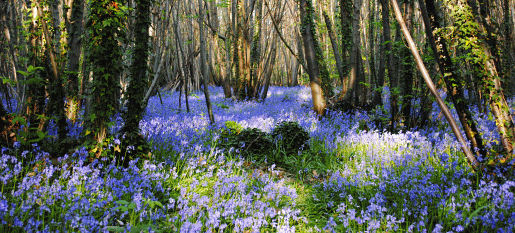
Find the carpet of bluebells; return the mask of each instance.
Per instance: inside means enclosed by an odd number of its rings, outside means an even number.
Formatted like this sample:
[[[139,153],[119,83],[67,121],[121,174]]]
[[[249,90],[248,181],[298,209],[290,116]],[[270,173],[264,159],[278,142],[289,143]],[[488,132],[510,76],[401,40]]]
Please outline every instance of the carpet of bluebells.
[[[272,87],[265,102],[239,102],[224,98],[221,88],[210,89],[216,123],[210,126],[203,93],[194,93],[189,98],[190,112],[186,112],[184,98],[180,109],[178,93],[167,93],[150,99],[145,117],[139,126],[153,149],[154,158],[137,165],[133,160],[128,168],[116,166],[117,162],[104,160],[88,162],[85,148],[52,162],[48,160],[48,154],[35,144],[30,151],[24,151],[17,145],[13,149],[2,148],[0,162],[0,232],[7,232],[295,232],[513,232],[515,227],[515,185],[512,169],[492,169],[491,174],[478,175],[469,168],[457,142],[435,104],[431,116],[432,123],[427,128],[393,134],[376,127],[372,118],[389,117],[388,108],[375,114],[356,113],[351,115],[329,111],[329,117],[320,120],[314,115],[309,87]],[[235,151],[222,151],[216,145],[225,121],[234,121],[246,128],[257,128],[270,133],[278,122],[296,121],[310,133],[312,147],[328,158],[322,165],[304,164],[294,171],[264,163],[262,167],[250,165],[254,161],[246,161]],[[488,113],[475,115],[484,139],[493,151],[499,147],[495,125]],[[70,125],[70,138],[77,138],[82,131],[81,124]],[[121,119],[115,118],[116,124],[111,130],[115,136],[121,126]],[[388,91],[385,89],[384,102],[388,107]],[[363,121],[368,124],[368,130],[362,130]],[[288,170],[291,176],[279,176]],[[116,138],[111,146],[115,146],[120,142]]]

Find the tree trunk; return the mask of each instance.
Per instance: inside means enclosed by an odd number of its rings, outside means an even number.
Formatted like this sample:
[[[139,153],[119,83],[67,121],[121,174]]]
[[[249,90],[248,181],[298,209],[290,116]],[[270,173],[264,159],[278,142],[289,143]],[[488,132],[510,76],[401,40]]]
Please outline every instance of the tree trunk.
[[[67,63],[68,79],[66,84],[67,98],[68,106],[67,104],[66,110],[67,118],[74,122],[76,119],[80,110],[78,104],[78,99],[80,98],[78,95],[79,87],[78,78],[78,74],[80,62],[80,58],[82,47],[81,36],[83,33],[83,13],[84,1],[76,0],[70,0],[68,7],[69,7],[67,17],[65,17],[65,23],[67,32],[69,36],[68,39],[68,44],[69,50],[67,54]]]
[[[341,27],[342,49],[342,59],[343,57],[342,65],[342,69],[345,78],[349,72],[349,59],[351,47],[353,43],[352,33],[353,27],[353,4],[352,0],[340,0]],[[347,83],[349,80],[344,79],[340,80],[342,84],[342,90],[339,98],[343,98],[350,87]]]
[[[483,48],[486,62],[485,67],[489,73],[486,77],[487,89],[489,97],[489,102],[492,112],[496,118],[496,122],[504,152],[508,154],[512,154],[515,146],[515,124],[503,91],[501,81],[504,77],[500,65],[500,61],[497,44],[492,26],[489,3],[488,1],[481,0],[477,0],[477,5],[475,0],[468,0],[477,23],[483,27],[487,37],[483,39],[487,42],[481,44]]]
[[[359,63],[358,59],[361,59],[359,50],[360,42],[359,23],[360,17],[361,0],[355,0],[355,4],[352,9],[353,9],[352,24],[352,47],[350,53],[350,60],[349,64],[350,66],[349,79],[349,83],[348,88],[345,92],[345,94],[341,100],[343,104],[343,111],[348,111],[353,109],[352,98],[354,93],[357,99],[359,92],[355,92],[358,87],[359,77]]]
[[[259,93],[257,89],[258,85],[259,78],[261,71],[259,67],[261,56],[261,48],[262,14],[262,0],[254,0],[258,2],[254,4],[256,4],[257,16],[255,20],[254,33],[251,46],[251,65],[250,63],[251,69],[251,77],[249,85],[250,89],[251,87],[251,92],[252,98],[259,99]]]
[[[477,128],[477,124],[474,119],[470,110],[468,100],[465,98],[463,89],[447,48],[444,38],[439,35],[433,35],[440,27],[440,20],[435,7],[434,0],[425,0],[425,5],[423,0],[419,0],[426,30],[426,34],[431,45],[432,46],[433,54],[438,64],[452,101],[458,114],[459,119],[464,130],[467,138],[471,143],[471,148],[473,152],[478,147],[477,154],[485,156],[487,152],[485,148]]]
[[[417,65],[423,76],[424,80],[432,93],[437,100],[438,104],[448,121],[455,135],[460,143],[469,163],[474,170],[477,170],[479,165],[476,159],[470,150],[466,142],[458,128],[456,123],[451,114],[449,110],[437,92],[436,88],[431,79],[422,59],[419,54],[415,44],[406,26],[402,17],[401,12],[398,5],[397,0],[391,0],[392,5],[397,19],[402,29],[405,38],[416,61]]]
[[[89,50],[87,60],[91,67],[93,76],[93,80],[91,84],[91,111],[88,117],[89,123],[83,132],[93,141],[97,143],[98,156],[101,152],[103,144],[109,133],[109,128],[110,117],[113,115],[118,104],[115,98],[119,89],[118,83],[119,79],[118,76],[122,71],[122,67],[119,61],[123,58],[118,38],[119,40],[120,31],[123,27],[122,22],[123,15],[114,14],[114,9],[106,9],[105,3],[93,1],[90,5],[90,13],[86,28],[91,32],[88,38],[87,44]],[[121,4],[115,0],[109,2],[110,6]]]
[[[132,63],[130,69],[130,80],[129,85],[127,88],[127,110],[124,117],[125,123],[122,129],[125,133],[131,135],[130,139],[134,139],[140,131],[139,126],[140,121],[142,120],[145,109],[146,103],[148,100],[145,95],[148,88],[148,79],[147,75],[148,65],[149,40],[150,14],[150,8],[151,4],[150,0],[136,0],[134,30],[134,39],[135,43],[132,56]],[[161,57],[160,63],[163,63],[165,57]],[[159,74],[159,67],[156,74],[156,78]],[[135,141],[130,143],[136,143]]]
[[[208,75],[206,69],[206,55],[207,51],[206,50],[204,30],[203,25],[204,17],[204,13],[203,0],[198,0],[199,8],[199,19],[200,17],[199,23],[200,45],[200,55],[201,59],[200,61],[201,71],[204,89],[206,104],[210,121],[210,124],[215,124],[215,121],[210,100],[210,98],[208,86]]]
[[[345,80],[345,75],[343,69],[343,64],[341,60],[341,56],[333,30],[332,22],[331,21],[326,11],[324,11],[323,14],[326,25],[331,43],[333,51],[334,56],[336,61],[337,70],[339,75],[340,80]]]
[[[300,15],[302,23],[302,35],[304,43],[306,63],[307,65],[310,82],[314,110],[317,114],[320,117],[324,116],[327,106],[326,101],[322,87],[322,81],[316,52],[315,31],[313,19],[314,13],[311,2],[310,0],[299,0]]]
[[[377,87],[378,88],[374,93],[373,101],[372,106],[377,106],[382,105],[382,92],[385,79],[386,75],[386,62],[391,60],[387,57],[389,57],[391,53],[390,32],[389,13],[389,9],[388,0],[380,0],[381,6],[381,13],[383,29],[381,39],[380,53],[379,60],[379,65]]]
[[[401,58],[400,71],[401,76],[400,77],[401,81],[402,99],[401,118],[403,119],[405,129],[410,129],[412,126],[412,117],[411,110],[412,106],[413,84],[414,80],[413,78],[414,74],[413,69],[413,58],[409,54],[410,52],[408,47],[402,46],[400,49]],[[404,2],[403,7],[405,13],[406,25],[408,31],[412,31],[412,26],[411,19],[413,16],[413,8],[412,3],[408,3]]]
[[[47,51],[49,55],[52,68],[52,75],[49,76],[50,87],[48,91],[49,95],[49,106],[50,114],[55,114],[57,119],[56,121],[58,129],[58,143],[60,143],[66,138],[68,133],[66,119],[64,111],[64,92],[61,79],[60,78],[60,74],[52,38],[50,37],[50,33],[45,20],[41,20],[41,24],[43,29],[43,34],[46,40],[45,46]],[[39,15],[43,15],[43,11],[38,0],[35,2],[38,9]]]

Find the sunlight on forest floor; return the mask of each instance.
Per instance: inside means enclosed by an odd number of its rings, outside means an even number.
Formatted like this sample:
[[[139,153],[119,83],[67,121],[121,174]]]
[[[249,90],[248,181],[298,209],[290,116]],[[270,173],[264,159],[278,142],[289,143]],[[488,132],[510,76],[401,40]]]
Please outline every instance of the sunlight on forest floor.
[[[194,93],[188,100],[192,112],[187,113],[183,97],[180,108],[178,93],[169,93],[162,96],[163,106],[157,96],[150,99],[146,115],[140,126],[143,133],[154,148],[154,159],[138,165],[134,162],[126,169],[107,162],[86,163],[87,151],[81,150],[72,155],[75,161],[58,166],[46,163],[33,170],[35,162],[46,155],[36,147],[33,151],[25,151],[1,149],[0,231],[94,232],[98,231],[212,232],[461,232],[513,232],[515,224],[515,184],[511,163],[506,171],[498,168],[483,176],[471,172],[455,138],[447,125],[438,118],[439,110],[433,105],[432,124],[424,129],[395,134],[380,130],[366,112],[353,115],[330,112],[328,117],[318,121],[313,113],[309,87],[272,87],[265,102],[239,102],[224,98],[222,88],[210,88],[216,125],[209,125],[203,93]],[[269,134],[281,121],[295,121],[310,133],[309,149],[286,157],[281,165],[265,163],[267,159],[255,155],[245,159],[233,150],[227,151],[217,147],[221,131],[227,121],[233,121],[246,128],[257,128]],[[476,116],[489,148],[497,148],[495,123],[489,120],[487,115]],[[82,129],[76,126],[72,131],[77,136]],[[385,106],[389,106],[387,92],[385,92]],[[360,127],[365,122],[370,130],[364,130]],[[122,126],[116,125],[111,129],[115,132]]]

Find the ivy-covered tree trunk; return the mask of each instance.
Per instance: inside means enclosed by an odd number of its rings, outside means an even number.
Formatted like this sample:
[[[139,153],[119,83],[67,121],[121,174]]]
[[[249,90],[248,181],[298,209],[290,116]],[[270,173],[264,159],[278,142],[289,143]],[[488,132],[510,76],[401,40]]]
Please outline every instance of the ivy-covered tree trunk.
[[[91,92],[91,110],[86,120],[85,134],[88,135],[90,143],[97,144],[96,148],[101,148],[109,133],[110,118],[115,112],[117,103],[116,96],[120,89],[118,82],[119,76],[122,72],[122,67],[120,61],[122,58],[122,52],[119,43],[120,38],[123,34],[125,11],[126,9],[120,0],[92,0],[90,3],[90,11],[86,25],[86,29],[89,34],[87,42],[87,52],[88,50],[87,62],[91,66],[92,78],[92,82],[89,83]]]
[[[28,48],[29,54],[28,64],[29,66],[27,71],[29,74],[19,80],[30,81],[25,87],[26,93],[23,94],[27,95],[21,100],[27,100],[20,103],[22,106],[22,112],[27,116],[27,120],[30,124],[29,132],[33,135],[36,135],[38,129],[42,128],[41,122],[38,118],[38,115],[43,115],[45,107],[45,86],[43,82],[45,79],[44,73],[37,68],[44,66],[43,62],[41,60],[41,47],[39,46],[42,42],[41,33],[37,32],[39,31],[38,19],[40,16],[35,7],[31,13],[32,20],[26,24],[30,31]],[[31,6],[31,1],[27,0],[26,4]],[[31,67],[36,70],[30,70]]]
[[[340,10],[341,35],[342,44],[341,42],[342,50],[342,71],[345,78],[340,80],[342,84],[342,90],[339,95],[339,98],[343,98],[347,92],[348,88],[347,82],[348,80],[347,76],[349,72],[349,60],[350,52],[352,44],[352,35],[351,37],[352,30],[352,26],[353,4],[352,0],[339,0]]]
[[[479,165],[475,157],[468,146],[459,129],[448,108],[442,99],[439,95],[433,82],[432,81],[421,57],[407,27],[406,26],[399,7],[397,1],[398,0],[391,0],[392,6],[405,38],[412,53],[415,59],[417,66],[422,74],[423,78],[431,92],[436,99],[438,104],[449,123],[453,132],[460,143],[469,163],[474,170],[478,169]]]
[[[486,155],[486,150],[483,144],[482,139],[478,131],[476,123],[469,108],[469,103],[464,94],[463,86],[459,81],[460,79],[449,54],[445,40],[442,36],[436,33],[440,27],[440,19],[436,10],[434,0],[424,0],[419,0],[426,30],[430,44],[431,44],[434,56],[438,64],[449,94],[457,112],[458,116],[467,138],[470,142],[472,151],[476,148],[478,148],[476,155]]]
[[[481,43],[483,50],[483,54],[486,72],[485,78],[486,89],[486,93],[489,97],[489,102],[492,112],[496,119],[496,123],[503,148],[505,153],[512,154],[515,147],[515,125],[512,114],[510,112],[510,108],[507,102],[502,89],[501,79],[504,79],[504,75],[501,68],[496,36],[493,30],[493,23],[491,22],[490,7],[489,1],[481,0],[468,0],[475,18],[476,23],[482,26],[484,38],[480,38],[487,43]]]
[[[314,11],[311,0],[300,0],[299,5],[302,31],[301,32],[303,38],[305,55],[309,78],[313,102],[314,110],[320,117],[325,115],[327,105],[326,98],[332,96],[332,89],[329,80],[329,73],[324,61],[320,46],[316,38],[314,22]]]
[[[414,81],[413,76],[414,76],[413,67],[414,62],[408,47],[402,46],[400,49],[401,60],[400,69],[400,73],[402,96],[402,100],[401,117],[403,120],[404,126],[408,129],[412,127],[412,115],[411,113],[412,107],[413,81]],[[405,0],[403,4],[402,3],[405,14],[406,24],[408,30],[412,31],[412,23],[411,23],[413,15],[413,6],[411,1],[408,2]]]
[[[150,10],[151,2],[150,0],[136,0],[136,4],[134,12],[135,16],[134,26],[134,41],[135,45],[133,50],[131,67],[130,68],[130,79],[126,94],[127,98],[127,109],[124,115],[125,124],[121,130],[126,134],[126,138],[129,139],[128,145],[141,144],[145,142],[143,138],[140,134],[139,124],[144,114],[146,103],[144,102],[146,91],[149,85],[147,74],[148,69],[149,45]]]

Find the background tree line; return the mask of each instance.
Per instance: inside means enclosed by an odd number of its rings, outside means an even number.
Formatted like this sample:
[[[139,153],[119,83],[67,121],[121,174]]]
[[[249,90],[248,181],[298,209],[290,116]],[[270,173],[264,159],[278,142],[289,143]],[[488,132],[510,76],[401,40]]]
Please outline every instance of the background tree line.
[[[51,117],[58,125],[60,141],[66,139],[66,120],[76,121],[83,108],[85,135],[91,145],[103,144],[108,137],[107,129],[112,115],[122,111],[125,122],[124,132],[132,139],[144,143],[137,126],[149,97],[163,90],[177,90],[184,94],[185,107],[188,112],[188,93],[207,87],[206,83],[222,86],[226,97],[241,100],[265,100],[269,85],[311,85],[314,109],[322,117],[328,108],[346,111],[361,109],[379,116],[388,108],[391,116],[377,118],[377,124],[392,132],[424,126],[429,121],[429,107],[434,101],[410,50],[402,23],[412,37],[429,75],[438,88],[447,89],[447,102],[454,105],[466,137],[477,155],[487,153],[469,109],[476,107],[482,112],[491,111],[497,122],[504,152],[513,151],[515,129],[506,98],[515,94],[514,51],[514,2],[509,0],[322,0],[237,0],[231,1],[99,0],[84,1],[76,0],[7,0],[0,3],[1,30],[0,35],[0,75],[4,81],[1,86],[4,100],[16,100],[16,109],[7,101],[1,107],[24,117],[30,124],[31,138],[26,141],[41,139],[37,132],[44,132]],[[389,87],[389,106],[385,107],[382,98],[383,87]],[[398,4],[400,15],[393,10]]]

